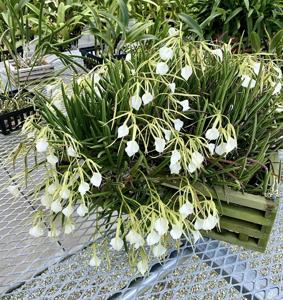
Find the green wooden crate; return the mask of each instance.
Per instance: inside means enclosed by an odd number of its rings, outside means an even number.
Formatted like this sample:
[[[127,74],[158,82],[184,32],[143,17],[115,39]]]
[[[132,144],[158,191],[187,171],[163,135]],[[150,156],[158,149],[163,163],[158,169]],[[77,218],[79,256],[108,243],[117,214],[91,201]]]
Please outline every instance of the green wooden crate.
[[[278,208],[279,201],[279,197],[277,194],[275,199],[273,200],[261,196],[238,192],[227,188],[217,187],[209,191],[213,195],[214,199],[218,199],[216,203],[220,215],[220,228],[207,232],[202,232],[203,235],[216,239],[234,244],[258,251],[264,252],[267,246]],[[272,157],[273,168],[276,176],[272,176],[274,180],[278,180],[280,162],[274,158],[278,155]]]
[[[279,195],[276,195],[272,200],[259,195],[255,195],[232,190],[232,189],[224,187],[205,188],[201,185],[197,184],[195,187],[204,195],[215,199],[215,203],[219,212],[220,220],[220,228],[217,228],[211,231],[202,231],[202,235],[234,244],[250,249],[262,252],[264,252],[267,246],[278,208],[279,202]],[[271,156],[271,160],[273,167],[273,173],[270,184],[278,186],[280,177],[281,162],[277,159],[277,153]],[[172,182],[162,182],[163,185],[175,189],[180,188]]]

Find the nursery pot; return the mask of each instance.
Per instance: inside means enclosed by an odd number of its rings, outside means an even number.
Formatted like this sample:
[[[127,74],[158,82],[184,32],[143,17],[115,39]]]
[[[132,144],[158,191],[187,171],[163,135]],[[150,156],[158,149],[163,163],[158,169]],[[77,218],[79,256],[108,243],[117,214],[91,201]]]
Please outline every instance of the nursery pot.
[[[0,112],[0,133],[7,135],[12,132],[21,128],[26,118],[36,112],[34,106],[32,105],[27,105],[26,107],[15,110],[10,112],[6,112],[2,114]],[[13,90],[15,91],[10,91],[8,94],[9,98],[11,98],[17,94],[19,90]],[[3,102],[3,101],[7,101],[4,96],[0,94],[0,101]],[[33,96],[31,93],[31,97]]]

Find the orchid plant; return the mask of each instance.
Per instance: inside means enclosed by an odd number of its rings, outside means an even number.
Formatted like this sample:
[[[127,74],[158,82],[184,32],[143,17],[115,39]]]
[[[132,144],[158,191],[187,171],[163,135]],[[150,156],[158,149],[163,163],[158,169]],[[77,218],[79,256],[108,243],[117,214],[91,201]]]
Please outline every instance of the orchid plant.
[[[228,44],[219,49],[213,45],[201,42],[186,42],[181,33],[171,31],[167,37],[148,49],[145,42],[124,61],[111,61],[94,69],[90,73],[74,79],[71,86],[62,84],[50,98],[37,91],[37,100],[41,109],[41,116],[31,116],[24,125],[23,132],[28,137],[14,153],[14,159],[21,154],[26,155],[32,151],[38,156],[35,166],[25,172],[25,180],[35,167],[44,166],[46,179],[34,190],[35,199],[40,196],[42,209],[35,213],[33,227],[29,230],[32,236],[44,235],[44,221],[50,223],[48,235],[56,238],[60,233],[60,223],[66,235],[75,229],[74,214],[84,217],[94,213],[99,218],[110,219],[116,215],[114,238],[109,238],[109,246],[119,252],[124,246],[129,256],[129,260],[143,275],[148,269],[149,257],[162,258],[173,241],[178,246],[183,237],[195,243],[201,236],[201,230],[211,230],[219,224],[218,213],[212,195],[202,192],[215,184],[266,195],[270,188],[265,180],[271,172],[268,168],[268,155],[282,144],[281,130],[282,116],[277,114],[282,104],[281,89],[282,74],[270,59],[265,60],[246,54],[233,55]],[[102,258],[97,257],[95,250],[97,246],[94,241],[94,252],[90,264],[95,267],[102,263]],[[97,227],[94,234],[100,233]]]

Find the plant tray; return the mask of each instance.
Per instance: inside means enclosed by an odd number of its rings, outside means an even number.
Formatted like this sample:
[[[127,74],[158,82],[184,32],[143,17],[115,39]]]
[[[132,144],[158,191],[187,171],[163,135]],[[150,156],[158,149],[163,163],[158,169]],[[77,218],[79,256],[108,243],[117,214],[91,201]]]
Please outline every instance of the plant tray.
[[[42,79],[46,79],[52,77],[54,74],[54,65],[46,62],[47,63],[42,64],[42,65],[18,69],[14,60],[8,60],[8,65],[13,82],[20,86],[24,85],[28,83],[37,83],[41,81]]]
[[[91,69],[98,65],[102,64],[104,60],[103,53],[103,51],[97,46],[91,46],[93,47],[89,47],[81,48],[79,49],[81,53],[84,58],[84,63],[87,68]],[[120,53],[113,54],[112,58],[120,60],[121,59],[125,59],[126,55],[126,53],[122,52],[118,52]]]
[[[1,115],[0,116],[0,132],[5,135],[7,135],[12,132],[21,128],[24,121],[27,117],[33,114],[35,114],[35,110],[33,106],[30,106],[25,108],[12,112]]]
[[[257,251],[264,252],[267,246],[278,208],[279,200],[279,195],[276,194],[270,199],[263,196],[235,191],[229,188],[221,187],[208,188],[198,184],[194,186],[203,193],[202,194],[208,197],[212,195],[219,213],[220,219],[220,228],[216,228],[211,231],[202,231],[202,235]],[[271,184],[278,187],[281,162],[277,158],[277,154],[273,154],[271,160],[273,171],[271,182]],[[168,182],[163,184],[164,185],[176,189],[180,188],[178,186]]]
[[[35,107],[31,105],[24,108],[14,111],[1,114],[0,115],[0,133],[7,135],[16,130],[20,129],[25,119],[29,116],[36,113]],[[11,97],[15,96],[18,92],[16,89],[15,91],[11,91],[7,94]],[[0,101],[5,101],[5,99],[1,99],[1,94],[0,96]]]

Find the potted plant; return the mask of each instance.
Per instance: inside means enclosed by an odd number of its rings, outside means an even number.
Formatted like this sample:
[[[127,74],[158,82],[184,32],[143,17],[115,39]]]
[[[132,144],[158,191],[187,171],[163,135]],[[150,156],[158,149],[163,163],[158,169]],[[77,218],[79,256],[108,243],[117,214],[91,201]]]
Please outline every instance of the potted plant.
[[[270,156],[282,146],[281,117],[276,111],[281,102],[280,73],[270,58],[262,61],[257,57],[246,54],[233,55],[228,45],[218,48],[211,44],[199,42],[186,42],[180,35],[162,40],[154,46],[141,45],[129,61],[110,61],[71,84],[71,91],[63,86],[56,104],[52,97],[48,102],[45,96],[41,102],[41,119],[30,118],[25,124],[24,133],[32,133],[33,138],[21,144],[13,157],[33,151],[46,155],[31,170],[38,165],[46,165],[45,178],[35,190],[35,196],[41,195],[42,208],[36,212],[30,233],[36,237],[45,234],[44,223],[49,222],[49,236],[59,236],[61,229],[68,235],[76,228],[73,218],[75,213],[82,217],[95,213],[98,219],[115,220],[114,236],[109,226],[108,246],[94,243],[94,252],[90,264],[99,267],[103,259],[96,256],[95,247],[110,247],[117,251],[125,248],[129,256],[129,260],[143,275],[148,269],[148,262],[151,257],[162,258],[174,242],[177,248],[182,238],[195,241],[212,230],[226,226],[221,215],[223,210],[227,219],[229,209],[238,213],[237,205],[245,206],[248,193],[254,195],[262,209],[265,201],[269,204],[278,196],[278,177],[270,162]],[[268,225],[262,233],[267,240],[274,217],[267,219],[261,214],[260,221]],[[237,240],[245,239],[245,234],[253,238],[254,231],[246,231]],[[252,209],[250,204],[241,218],[247,217]],[[266,206],[267,213],[275,214],[276,210]],[[263,250],[263,243],[253,249]],[[93,230],[95,235],[100,231],[99,226]]]

